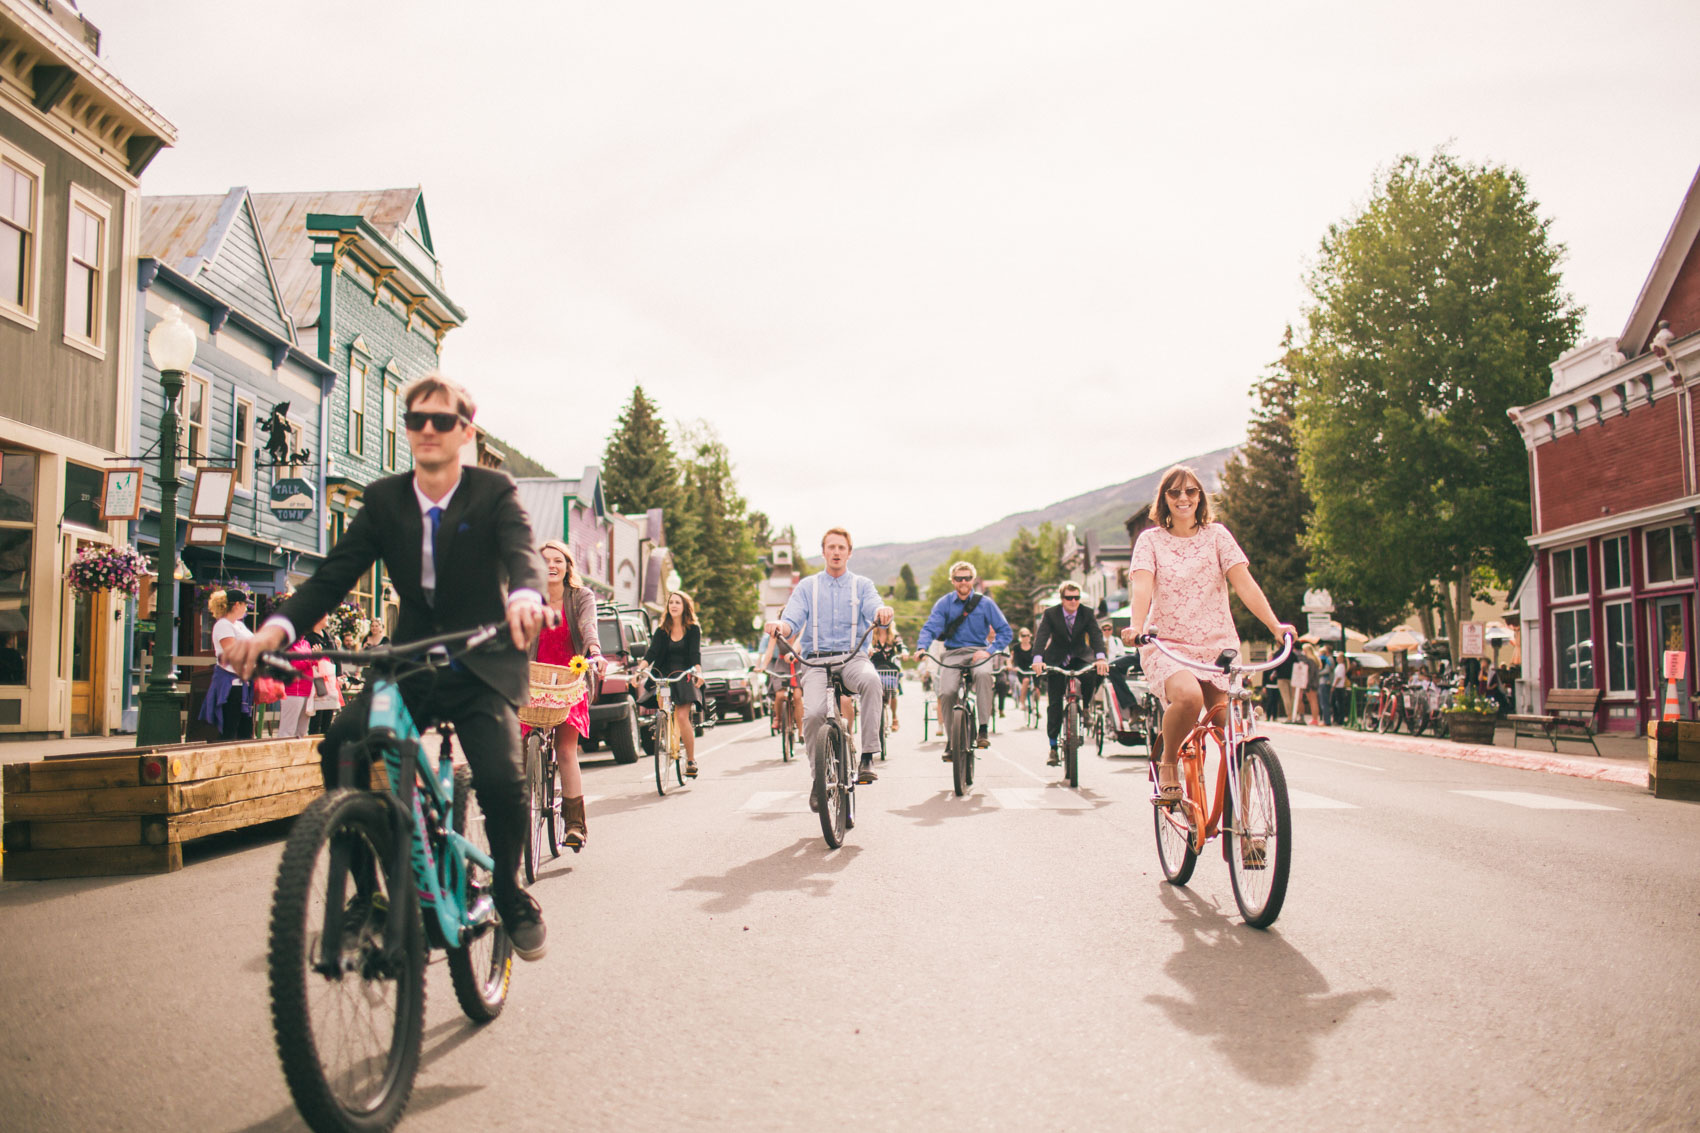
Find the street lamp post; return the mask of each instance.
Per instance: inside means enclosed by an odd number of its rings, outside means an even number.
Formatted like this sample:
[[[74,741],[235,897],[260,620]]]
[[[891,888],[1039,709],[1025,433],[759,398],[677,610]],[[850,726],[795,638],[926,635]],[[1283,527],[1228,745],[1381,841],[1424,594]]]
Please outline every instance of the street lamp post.
[[[160,503],[157,573],[159,591],[156,601],[152,664],[146,687],[140,697],[137,731],[137,746],[152,746],[180,743],[182,738],[175,666],[177,492],[179,487],[177,437],[178,424],[177,401],[185,386],[184,375],[193,365],[197,345],[194,333],[182,320],[180,310],[174,305],[148,335],[148,353],[160,375],[164,397],[159,435],[160,455],[159,475]]]

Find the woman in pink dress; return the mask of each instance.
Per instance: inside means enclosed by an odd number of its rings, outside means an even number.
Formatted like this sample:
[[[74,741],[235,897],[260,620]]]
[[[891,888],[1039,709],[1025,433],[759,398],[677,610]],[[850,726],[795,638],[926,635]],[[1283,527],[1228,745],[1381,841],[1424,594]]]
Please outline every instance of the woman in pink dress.
[[[1279,641],[1294,628],[1279,621],[1249,569],[1247,557],[1225,527],[1213,521],[1209,501],[1194,470],[1178,465],[1165,472],[1148,514],[1154,525],[1139,534],[1130,564],[1130,622],[1122,637],[1129,645],[1140,632],[1156,634],[1176,652],[1208,665],[1225,649],[1238,649],[1240,643],[1229,604],[1229,586]],[[1181,796],[1175,755],[1205,707],[1213,709],[1224,701],[1229,679],[1221,673],[1202,677],[1164,654],[1153,645],[1145,645],[1140,654],[1146,678],[1165,706],[1159,767],[1159,795],[1166,800]]]
[[[601,666],[595,595],[580,579],[570,548],[558,540],[549,540],[539,549],[547,570],[547,605],[561,616],[559,625],[542,630],[536,648],[535,660],[542,663],[566,666],[576,656],[584,656],[593,667]],[[556,727],[555,737],[562,805],[563,843],[577,852],[588,842],[583,783],[578,757],[579,740],[589,731],[588,694],[574,705],[565,721]]]

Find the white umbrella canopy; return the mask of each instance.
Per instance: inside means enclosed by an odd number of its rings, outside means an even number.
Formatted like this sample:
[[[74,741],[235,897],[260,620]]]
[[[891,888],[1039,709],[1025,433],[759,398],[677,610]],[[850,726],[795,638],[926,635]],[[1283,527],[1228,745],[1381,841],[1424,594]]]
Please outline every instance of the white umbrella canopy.
[[[1375,653],[1355,652],[1348,652],[1346,655],[1349,661],[1368,669],[1386,669],[1392,667],[1392,663],[1385,657]]]
[[[1364,642],[1363,647],[1364,651],[1381,652],[1393,652],[1414,650],[1421,646],[1425,640],[1424,635],[1418,631],[1403,627],[1399,627],[1394,630]]]
[[[1485,641],[1490,644],[1497,643],[1507,643],[1515,640],[1515,633],[1501,623],[1490,623],[1485,627],[1484,634]]]

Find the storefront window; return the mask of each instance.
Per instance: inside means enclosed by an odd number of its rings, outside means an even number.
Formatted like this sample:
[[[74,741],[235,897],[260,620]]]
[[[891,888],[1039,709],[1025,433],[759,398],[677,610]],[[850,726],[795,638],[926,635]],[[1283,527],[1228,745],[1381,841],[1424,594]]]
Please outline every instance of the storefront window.
[[[1630,586],[1629,541],[1627,535],[1603,540],[1601,544],[1602,558],[1602,590],[1609,592],[1626,589]]]
[[[1558,611],[1554,613],[1555,638],[1555,688],[1597,688],[1594,678],[1591,610],[1585,608]]]
[[[1634,644],[1630,602],[1608,603],[1604,608],[1605,635],[1606,687],[1608,693],[1634,692],[1635,675],[1633,668]]]
[[[1555,599],[1587,594],[1589,586],[1587,547],[1584,545],[1552,552],[1551,560],[1552,572],[1552,594]]]
[[[6,452],[0,455],[0,523],[11,522],[31,523],[34,515],[36,459],[33,453]]]
[[[30,570],[34,548],[32,523],[35,509],[36,456],[32,453],[0,452],[0,685],[21,685],[26,683],[30,636],[29,630]]]
[[[65,467],[65,491],[64,518],[66,523],[97,530],[104,530],[99,508],[104,476],[103,471],[67,461]]]
[[[1685,524],[1646,531],[1647,581],[1651,585],[1694,579],[1694,552],[1690,526]]]

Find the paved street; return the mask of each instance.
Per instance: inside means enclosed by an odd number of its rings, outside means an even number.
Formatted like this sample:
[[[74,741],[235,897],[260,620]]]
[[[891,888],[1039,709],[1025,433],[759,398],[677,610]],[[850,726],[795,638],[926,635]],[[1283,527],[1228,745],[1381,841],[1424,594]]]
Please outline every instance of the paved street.
[[[1215,846],[1185,891],[1159,880],[1142,758],[1086,756],[1081,791],[1063,789],[1043,762],[1042,737],[1006,720],[967,799],[953,797],[938,743],[920,744],[920,698],[909,684],[903,727],[878,783],[859,791],[859,819],[844,850],[828,852],[806,804],[804,768],[781,763],[765,722],[719,728],[702,738],[704,777],[673,796],[657,798],[648,766],[588,762],[592,845],[550,865],[536,887],[551,926],[549,957],[517,968],[506,1014],[480,1031],[458,1014],[442,963],[431,966],[424,1062],[404,1129],[1103,1129],[1157,1126],[1294,1128],[1692,1129],[1700,1119],[1700,901],[1700,807],[1652,799],[1642,788],[1444,759],[1295,731],[1276,736],[1293,790],[1297,849],[1285,912],[1268,933],[1242,926]],[[281,843],[276,837],[229,844],[168,877],[0,885],[0,948],[15,961],[0,974],[0,1123],[10,1130],[298,1130],[271,1043],[263,963],[267,904]]]

